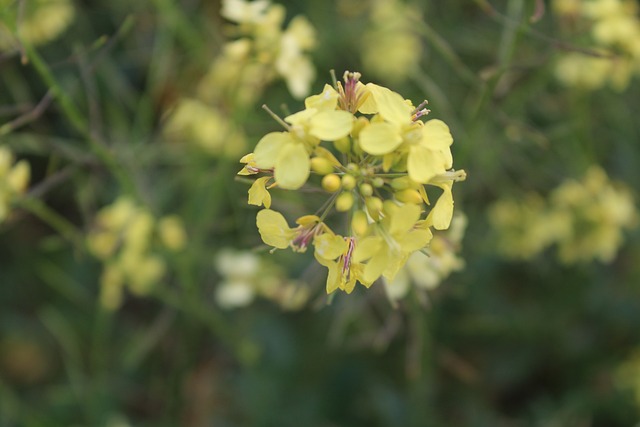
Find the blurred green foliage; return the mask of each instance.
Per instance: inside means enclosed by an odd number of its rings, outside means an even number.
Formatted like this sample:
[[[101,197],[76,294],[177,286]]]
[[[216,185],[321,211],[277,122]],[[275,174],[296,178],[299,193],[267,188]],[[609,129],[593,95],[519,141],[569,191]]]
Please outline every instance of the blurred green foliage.
[[[170,141],[163,131],[169,112],[181,97],[199,97],[197,84],[230,37],[229,22],[220,17],[220,3],[195,0],[73,1],[74,19],[56,39],[35,47],[24,36],[0,54],[0,144],[31,165],[30,191],[15,202],[10,217],[0,224],[0,425],[5,426],[361,426],[630,426],[638,422],[640,412],[634,390],[620,386],[620,370],[640,345],[640,235],[630,232],[611,264],[595,262],[566,266],[549,250],[528,261],[508,261],[499,255],[486,212],[493,201],[534,191],[546,195],[566,178],[579,177],[594,163],[637,193],[640,180],[640,121],[636,120],[640,87],[634,79],[623,92],[606,88],[588,91],[563,86],[554,78],[554,62],[565,53],[592,49],[583,39],[565,32],[567,23],[542,1],[408,2],[410,21],[401,29],[391,25],[390,36],[404,31],[419,41],[414,64],[397,77],[365,68],[362,54],[371,41],[373,0],[285,1],[287,21],[302,13],[317,30],[317,44],[311,55],[318,76],[310,92],[319,93],[331,70],[359,70],[364,80],[384,84],[415,102],[428,98],[433,117],[444,120],[452,128],[455,166],[467,170],[468,180],[455,187],[456,208],[466,213],[469,223],[461,251],[467,267],[449,277],[424,300],[416,292],[393,308],[379,285],[326,299],[324,270],[309,255],[265,254],[255,227],[255,208],[246,205],[247,183],[236,179],[239,157],[208,152],[187,141]],[[120,310],[108,311],[99,304],[101,264],[87,249],[84,238],[95,226],[95,215],[121,195],[131,196],[158,218],[168,214],[181,216],[189,241],[184,251],[167,257],[167,274],[146,297],[127,295]],[[312,298],[303,310],[285,311],[273,300],[261,299],[236,310],[222,309],[213,297],[222,279],[213,259],[224,248],[255,250],[307,289]],[[262,135],[279,127],[259,106],[265,102],[275,111],[299,109],[283,81],[273,80],[249,106],[219,105],[227,119],[245,133],[248,153]],[[1,25],[13,34],[20,25],[16,13],[22,7],[22,20],[47,1],[0,1]],[[280,206],[293,214],[303,214],[313,195],[284,196]]]

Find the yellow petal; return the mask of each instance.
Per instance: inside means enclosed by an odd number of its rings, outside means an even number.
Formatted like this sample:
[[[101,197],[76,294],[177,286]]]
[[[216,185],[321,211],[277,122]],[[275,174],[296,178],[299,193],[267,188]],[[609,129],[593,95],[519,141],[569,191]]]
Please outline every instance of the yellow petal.
[[[356,263],[366,260],[374,256],[376,252],[380,250],[382,243],[382,239],[378,236],[369,236],[359,241],[356,245],[353,256],[352,260]]]
[[[293,125],[303,125],[309,121],[314,115],[318,113],[318,110],[315,108],[310,108],[303,110],[288,116],[284,118],[285,121]]]
[[[318,110],[335,110],[338,101],[339,95],[337,91],[336,92],[334,88],[327,84],[326,83],[321,94],[314,95],[310,96],[305,99],[305,109],[314,108]]]
[[[293,190],[302,187],[305,183],[310,173],[310,162],[309,155],[303,145],[298,143],[286,144],[279,153],[275,167],[274,175],[276,181],[281,188]]]
[[[287,248],[295,232],[294,230],[290,229],[285,218],[279,212],[268,209],[265,209],[258,212],[256,219],[256,223],[263,241],[268,245],[281,249]]]
[[[348,135],[351,131],[353,124],[354,118],[352,114],[346,111],[338,110],[333,111],[321,111],[314,115],[310,120],[310,128],[309,133],[313,136],[326,141],[334,141]]]
[[[436,175],[446,171],[445,162],[440,152],[431,150],[421,145],[411,145],[407,161],[407,168],[409,176],[413,181],[421,183],[426,183]]]
[[[369,154],[378,155],[389,153],[399,146],[403,142],[398,127],[392,124],[383,122],[375,122],[364,128],[360,133],[359,137],[359,142],[362,149]]]
[[[440,153],[443,160],[445,169],[450,169],[453,165],[453,159],[450,147],[453,142],[453,138],[447,125],[443,122],[437,119],[433,119],[426,122],[423,128],[423,139],[421,143],[424,146]]]
[[[444,191],[427,217],[427,222],[433,225],[436,230],[444,230],[448,228],[451,222],[453,214],[454,204],[452,192],[450,185],[443,185],[442,187]]]
[[[275,166],[280,152],[286,145],[293,143],[291,135],[287,132],[271,132],[264,136],[258,143],[254,152],[254,159],[257,167],[263,169],[269,169]]]
[[[342,236],[329,234],[325,233],[315,238],[313,243],[315,248],[315,252],[322,258],[329,260],[335,259],[347,251],[348,247],[347,243]]]
[[[419,206],[412,204],[407,204],[400,207],[392,214],[388,233],[395,237],[408,232],[415,224],[419,218],[421,210]]]
[[[249,195],[248,200],[248,204],[259,206],[263,206],[263,203],[266,208],[270,208],[271,202],[271,198],[270,194],[266,188],[266,183],[271,177],[267,176],[256,179],[250,188],[248,192]]]
[[[382,274],[387,267],[389,263],[390,259],[388,253],[388,251],[383,249],[383,250],[378,251],[369,261],[364,268],[363,271],[362,277],[364,281],[371,283],[375,282]]]
[[[366,85],[375,100],[379,113],[384,119],[397,125],[403,125],[411,123],[411,114],[413,109],[404,99],[401,95],[384,87],[370,83]]]
[[[404,235],[397,240],[401,247],[403,251],[408,253],[416,251],[421,249],[427,246],[433,236],[429,229],[415,229]]]

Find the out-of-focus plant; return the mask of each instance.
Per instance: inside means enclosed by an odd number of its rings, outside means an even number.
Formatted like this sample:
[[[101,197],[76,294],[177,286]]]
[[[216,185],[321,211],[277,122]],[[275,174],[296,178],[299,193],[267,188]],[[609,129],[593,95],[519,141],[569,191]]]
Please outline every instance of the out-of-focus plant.
[[[609,85],[620,92],[627,87],[632,76],[640,72],[640,22],[637,2],[630,0],[555,0],[552,5],[565,27],[574,29],[578,36],[586,32],[589,36],[590,43],[587,47],[594,50],[589,54],[578,52],[563,53],[556,65],[556,76],[564,84],[588,90],[593,90]]]
[[[420,12],[416,7],[398,0],[372,0],[369,11],[369,25],[362,38],[361,49],[362,60],[364,68],[373,76],[392,83],[398,83],[408,78],[413,73],[417,71],[422,55],[423,46],[419,35],[416,30],[416,23],[420,21]]]
[[[165,258],[173,252],[180,251],[185,247],[187,240],[181,219],[174,216],[163,217],[158,220],[146,209],[127,197],[121,197],[111,205],[104,208],[97,214],[94,228],[87,237],[89,250],[104,263],[104,268],[101,278],[101,302],[104,307],[111,310],[117,309],[121,304],[125,285],[134,295],[147,295],[167,271]]]
[[[36,46],[45,44],[55,39],[67,29],[75,17],[75,9],[71,0],[38,0],[23,2],[23,6],[19,8],[14,0],[1,0],[0,5],[0,13],[4,15],[0,23],[0,51],[19,50],[20,43],[15,35],[18,34],[22,40]],[[13,24],[17,28],[7,28]]]
[[[4,221],[9,215],[12,204],[16,198],[20,197],[26,191],[30,177],[30,167],[26,160],[21,160],[16,163],[13,154],[8,148],[0,146],[0,223]]]
[[[508,257],[527,259],[533,258],[552,244],[558,244],[558,256],[563,263],[587,262],[595,259],[606,263],[612,261],[623,242],[623,231],[637,227],[637,211],[630,191],[624,184],[611,182],[604,171],[600,167],[592,166],[580,181],[571,179],[565,181],[551,192],[547,200],[535,194],[530,194],[521,200],[505,199],[497,202],[489,209],[489,218],[498,237],[498,249]]]
[[[230,249],[223,249],[215,256],[215,263],[216,269],[223,279],[217,286],[215,295],[217,303],[225,309],[230,309],[247,306],[252,303],[257,296],[262,297],[275,302],[287,310],[297,310],[303,308],[310,296],[308,288],[298,281],[288,279],[282,269],[257,254],[247,251],[238,251]]]
[[[432,239],[432,229],[443,230],[449,227],[453,213],[453,183],[467,178],[465,172],[452,170],[453,159],[450,149],[453,139],[446,124],[435,119],[423,123],[420,119],[429,113],[421,103],[417,108],[398,94],[382,86],[360,83],[360,73],[344,72],[344,86],[337,82],[335,88],[326,84],[323,92],[305,99],[305,109],[281,119],[273,115],[286,131],[269,133],[260,140],[254,152],[241,159],[245,166],[239,173],[243,175],[264,174],[255,180],[249,191],[249,203],[268,208],[257,213],[257,223],[263,242],[281,250],[290,247],[295,251],[303,252],[313,244],[315,258],[329,270],[326,288],[329,294],[338,289],[351,293],[358,282],[368,287],[382,276],[391,281],[411,254],[426,247]],[[277,187],[288,190],[299,190],[310,180],[311,172],[321,178],[320,186],[330,196],[317,215],[308,215],[297,219],[297,228],[290,228],[283,215],[271,208],[271,197],[267,189]],[[348,212],[349,226],[345,237],[335,233],[324,220],[334,208],[339,212]],[[440,188],[442,193],[427,214],[423,215],[430,203],[424,184]],[[342,161],[322,145],[327,140],[340,155]]]

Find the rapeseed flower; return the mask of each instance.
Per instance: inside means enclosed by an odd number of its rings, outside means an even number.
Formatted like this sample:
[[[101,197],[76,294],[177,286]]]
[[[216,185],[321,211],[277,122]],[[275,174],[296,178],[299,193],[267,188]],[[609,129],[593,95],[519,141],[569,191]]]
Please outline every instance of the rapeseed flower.
[[[313,246],[315,259],[328,269],[326,288],[328,294],[338,290],[351,293],[358,282],[368,288],[381,277],[391,281],[413,253],[427,249],[432,237],[432,230],[446,230],[451,223],[454,207],[453,184],[466,178],[465,172],[452,170],[453,160],[450,148],[453,139],[447,125],[441,120],[420,121],[429,113],[423,102],[418,108],[390,89],[371,83],[361,84],[359,73],[345,72],[344,83],[338,81],[335,88],[326,84],[321,93],[305,98],[305,109],[281,119],[268,110],[286,130],[265,135],[258,143],[254,151],[240,159],[244,166],[238,174],[257,177],[249,191],[249,204],[267,207],[257,214],[257,226],[264,243],[276,249],[290,248],[300,253]],[[297,227],[290,227],[284,215],[270,208],[273,203],[269,189],[297,190],[306,185],[318,185],[329,197],[317,214],[303,216],[297,220]],[[349,215],[348,228],[345,233],[337,233],[327,225],[325,220],[332,210]],[[425,185],[439,188],[439,194],[429,194]]]

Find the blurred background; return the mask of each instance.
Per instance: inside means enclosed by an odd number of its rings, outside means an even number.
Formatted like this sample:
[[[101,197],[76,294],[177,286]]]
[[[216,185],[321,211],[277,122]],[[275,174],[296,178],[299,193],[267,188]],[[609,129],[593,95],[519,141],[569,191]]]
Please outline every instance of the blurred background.
[[[640,177],[640,17],[636,0],[478,0],[462,2],[379,0],[280,1],[124,0],[0,0],[0,426],[317,426],[634,426],[640,421],[640,245],[637,206]],[[281,116],[303,109],[303,98],[332,83],[330,69],[340,78],[345,70],[362,72],[362,81],[383,84],[417,104],[427,98],[432,117],[446,121],[453,135],[454,166],[469,175],[454,188],[456,216],[451,229],[435,236],[427,256],[410,262],[395,282],[326,297],[326,272],[309,253],[269,252],[255,226],[256,207],[246,204],[251,179],[236,176],[241,160],[264,134],[281,128],[261,107],[264,103]],[[290,219],[315,210],[320,202],[315,193],[274,191],[274,206]]]

